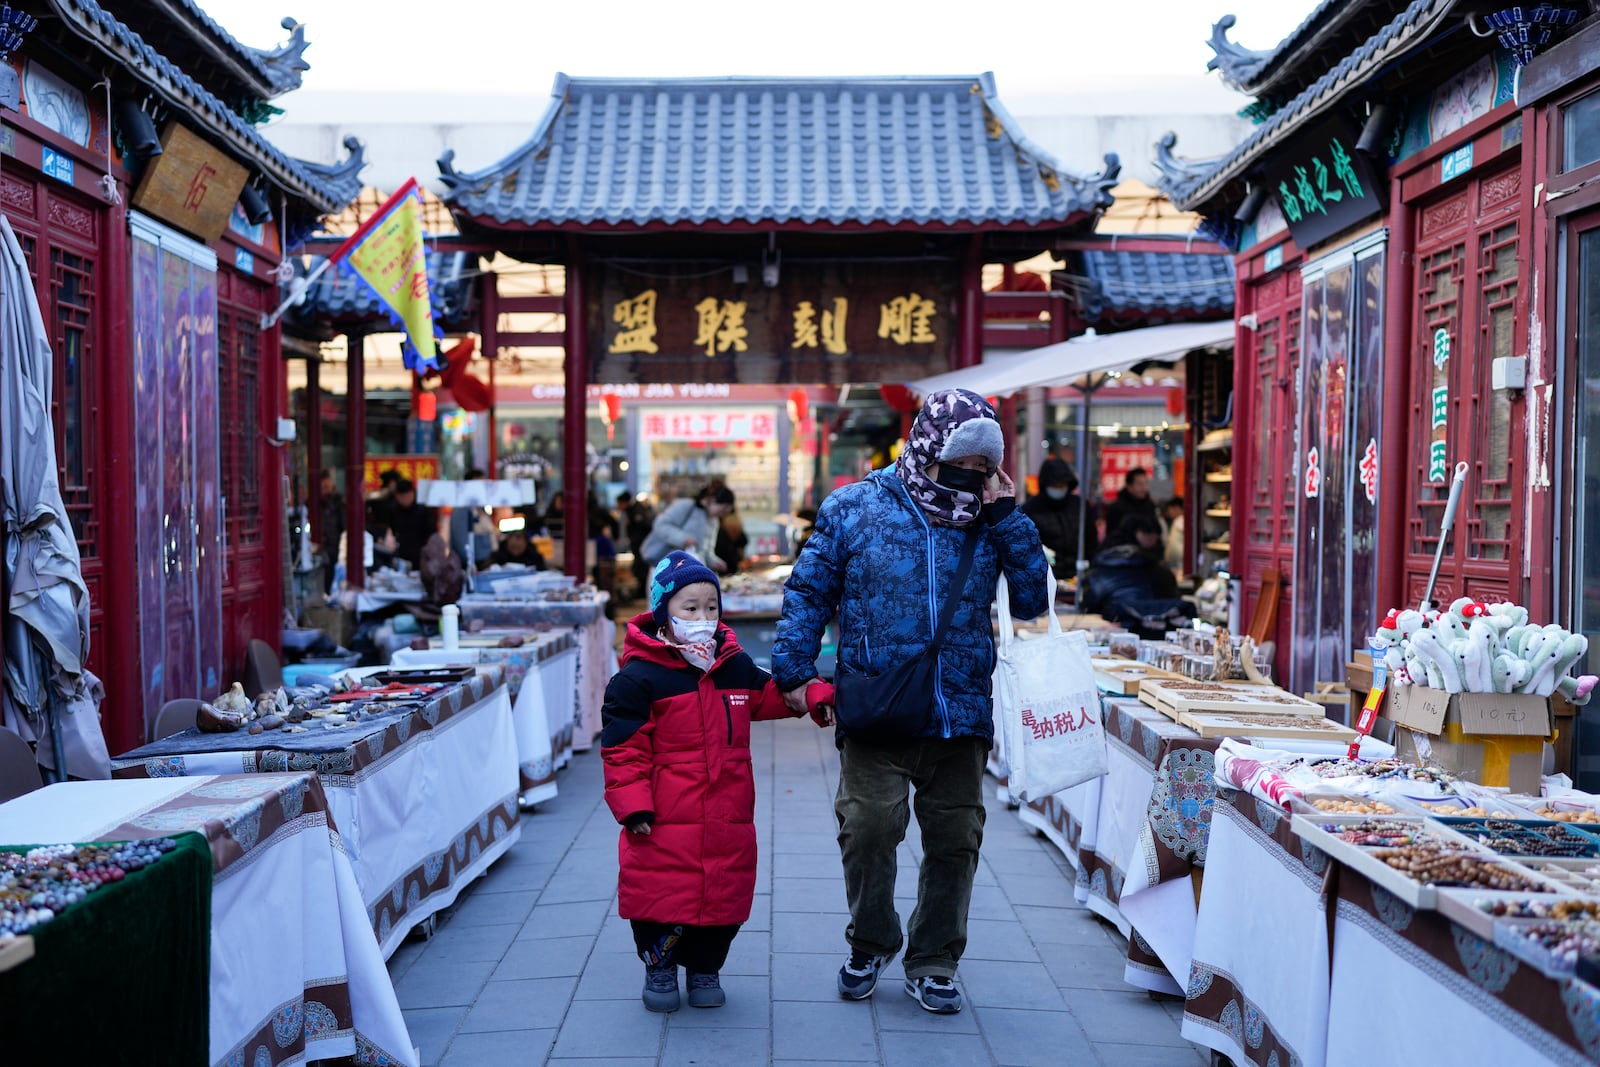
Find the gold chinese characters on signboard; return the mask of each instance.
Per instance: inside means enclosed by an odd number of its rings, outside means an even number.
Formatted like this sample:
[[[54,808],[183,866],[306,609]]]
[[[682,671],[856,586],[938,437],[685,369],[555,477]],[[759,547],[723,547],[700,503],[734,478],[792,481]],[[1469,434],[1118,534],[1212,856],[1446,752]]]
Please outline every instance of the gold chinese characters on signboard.
[[[248,177],[248,170],[179,123],[173,121],[162,136],[162,153],[149,160],[132,198],[132,206],[207,242],[217,239],[227,228],[229,218]]]
[[[707,356],[748,351],[747,301],[707,297],[692,305],[696,323],[693,345]],[[841,356],[849,351],[846,329],[849,311],[849,298],[833,297],[819,314],[816,301],[800,300],[793,307],[791,315],[792,328],[789,349],[796,350],[820,348]],[[650,288],[613,302],[609,319],[617,327],[606,348],[610,354],[657,353],[657,314],[659,294]],[[880,305],[877,337],[901,345],[928,345],[940,340],[933,327],[937,312],[934,302],[914,291],[895,297]]]

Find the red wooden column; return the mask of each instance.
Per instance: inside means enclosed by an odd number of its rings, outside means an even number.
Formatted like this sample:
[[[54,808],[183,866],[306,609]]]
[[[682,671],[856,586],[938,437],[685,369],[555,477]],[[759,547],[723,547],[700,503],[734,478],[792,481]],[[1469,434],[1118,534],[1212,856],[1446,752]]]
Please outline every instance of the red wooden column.
[[[488,416],[487,478],[498,479],[498,437],[496,387],[496,367],[500,345],[499,334],[498,278],[496,273],[485,273],[480,278],[480,331],[482,339],[482,356],[489,361],[489,376],[490,404]]]
[[[307,496],[308,517],[314,540],[320,547],[323,539],[323,518],[321,512],[322,499],[320,481],[323,472],[322,431],[320,416],[322,397],[320,382],[320,358],[312,356],[306,359],[306,383],[304,393],[308,481]],[[329,569],[335,564],[332,560],[328,562]]]
[[[365,455],[364,332],[349,332],[347,336],[347,402],[346,547],[347,565],[346,582],[351,588],[364,589],[364,537],[366,524],[364,482]]]
[[[104,607],[108,619],[136,620],[139,608],[135,540],[131,532],[137,530],[136,414],[134,407],[134,368],[131,314],[131,268],[132,242],[128,229],[126,206],[109,207],[101,216],[105,254],[102,260],[102,295],[96,310],[102,330],[95,358],[103,386],[96,397],[101,419],[100,454],[102,490],[95,502],[103,530],[130,531],[128,537],[105,537],[101,548],[111,553],[104,574]],[[101,655],[107,699],[102,710],[102,730],[112,753],[124,752],[143,743],[145,730],[142,696],[144,691],[139,643],[136,639],[108,641]],[[124,206],[132,190],[126,182],[119,185]]]
[[[982,359],[982,324],[983,310],[982,272],[984,257],[983,235],[971,234],[962,265],[962,291],[958,338],[953,370],[977,365]]]
[[[582,582],[586,569],[587,515],[587,394],[588,362],[582,252],[576,240],[570,239],[565,270],[565,295],[564,302],[565,336],[563,428],[564,556],[564,572]]]
[[[1385,402],[1381,407],[1378,502],[1378,609],[1416,607],[1405,603],[1406,533],[1410,511],[1409,462],[1406,428],[1410,392],[1408,378],[1413,309],[1412,211],[1403,198],[1397,181],[1391,186],[1385,269],[1383,380]]]

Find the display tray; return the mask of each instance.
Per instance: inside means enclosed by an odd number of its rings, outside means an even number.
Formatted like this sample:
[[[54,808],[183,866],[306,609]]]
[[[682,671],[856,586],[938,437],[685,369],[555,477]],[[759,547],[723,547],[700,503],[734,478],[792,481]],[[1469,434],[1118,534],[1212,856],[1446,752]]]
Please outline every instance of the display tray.
[[[1472,799],[1459,796],[1433,797],[1408,797],[1407,799],[1425,814],[1434,817],[1463,817],[1467,818],[1484,817],[1500,819],[1525,819],[1535,817],[1522,808],[1502,799],[1497,799],[1487,803],[1475,803]]]
[[[33,936],[24,934],[5,941],[0,941],[0,974],[8,971],[33,958],[35,949]]]
[[[1585,833],[1569,824],[1547,820],[1433,816],[1438,823],[1500,855],[1518,860],[1535,859],[1565,859],[1584,860],[1591,864],[1600,863],[1600,838],[1593,833]],[[1562,848],[1562,852],[1544,852],[1544,848]]]
[[[1171,680],[1180,677],[1149,664],[1123,658],[1096,657],[1092,659],[1096,680],[1102,691],[1123,696],[1138,696],[1142,682],[1149,680]]]
[[[1367,878],[1414,909],[1431,910],[1436,907],[1437,887],[1416,881],[1372,854],[1389,846],[1362,846],[1345,841],[1323,828],[1353,826],[1372,820],[1401,824],[1416,835],[1415,843],[1437,844],[1444,848],[1481,857],[1493,855],[1420,817],[1414,816],[1323,815],[1293,814],[1292,832],[1336,861]]]
[[[1552,979],[1570,978],[1575,972],[1576,961],[1564,958],[1525,935],[1524,931],[1553,920],[1529,919],[1501,919],[1496,921],[1493,930],[1493,944]],[[1577,928],[1585,928],[1600,936],[1600,920],[1586,920],[1572,925]]]
[[[1395,816],[1415,817],[1418,813],[1408,805],[1402,804],[1390,799],[1369,797],[1337,790],[1321,789],[1290,797],[1290,811],[1314,817],[1343,816],[1352,815],[1360,819]],[[1392,810],[1367,812],[1325,810],[1316,806],[1318,801],[1349,804],[1386,805]]]
[[[1147,679],[1140,684],[1139,700],[1175,720],[1187,712],[1224,712],[1236,715],[1255,714],[1325,718],[1323,705],[1304,700],[1274,686],[1263,686],[1240,682],[1204,682],[1187,679],[1157,680]]]
[[[1347,742],[1360,736],[1356,731],[1330,720],[1315,718],[1309,715],[1245,715],[1208,712],[1202,713],[1184,712],[1176,720],[1205,738],[1236,737],[1288,740],[1314,740]]]
[[[451,666],[446,667],[403,669],[392,669],[376,672],[370,676],[371,680],[383,685],[399,683],[405,685],[436,684],[446,684],[458,682],[472,675],[478,669],[474,666]]]
[[[1437,890],[1437,909],[1440,914],[1485,940],[1494,941],[1496,924],[1515,920],[1500,919],[1477,906],[1484,901],[1534,901],[1553,903],[1579,895],[1558,886],[1555,892],[1545,893],[1514,892],[1453,887],[1445,887]]]

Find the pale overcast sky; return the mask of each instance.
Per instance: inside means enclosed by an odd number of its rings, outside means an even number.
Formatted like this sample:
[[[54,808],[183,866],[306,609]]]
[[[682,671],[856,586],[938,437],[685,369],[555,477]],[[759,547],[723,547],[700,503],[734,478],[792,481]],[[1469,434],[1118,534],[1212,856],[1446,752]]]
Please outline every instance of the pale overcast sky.
[[[290,13],[308,24],[307,91],[412,90],[455,93],[545,96],[556,71],[595,76],[966,74],[992,69],[1007,103],[1082,94],[1088,89],[1171,83],[1172,109],[1216,108],[1224,95],[1202,105],[1186,100],[1211,53],[1206,44],[1212,22],[1231,11],[1239,18],[1232,38],[1252,48],[1272,47],[1314,7],[1313,0],[1073,0],[1028,4],[933,0],[912,4],[879,0],[809,0],[803,3],[753,3],[748,0],[623,0],[553,3],[500,0],[391,0],[384,4],[342,0],[203,0],[203,7],[240,40],[255,47],[270,47],[285,38],[278,19]],[[1084,109],[1111,113],[1117,109],[1096,93]],[[280,102],[295,116],[297,93]]]

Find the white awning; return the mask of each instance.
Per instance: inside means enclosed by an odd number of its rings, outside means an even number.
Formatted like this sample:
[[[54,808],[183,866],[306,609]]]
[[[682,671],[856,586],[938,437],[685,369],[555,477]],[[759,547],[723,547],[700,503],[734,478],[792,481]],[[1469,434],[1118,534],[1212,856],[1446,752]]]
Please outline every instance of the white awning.
[[[1233,321],[1201,323],[1181,323],[1142,328],[1109,335],[1088,334],[1020,353],[995,353],[979,365],[906,383],[921,396],[940,389],[963,388],[984,396],[1008,396],[1029,387],[1073,384],[1089,374],[1123,371],[1143,362],[1172,362],[1199,348],[1231,346],[1236,333]]]

